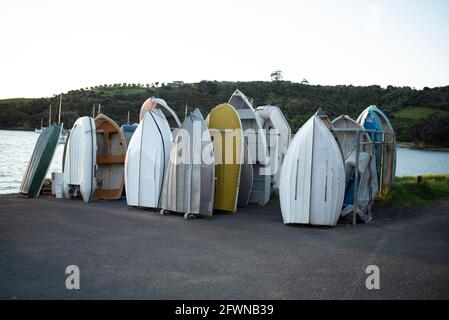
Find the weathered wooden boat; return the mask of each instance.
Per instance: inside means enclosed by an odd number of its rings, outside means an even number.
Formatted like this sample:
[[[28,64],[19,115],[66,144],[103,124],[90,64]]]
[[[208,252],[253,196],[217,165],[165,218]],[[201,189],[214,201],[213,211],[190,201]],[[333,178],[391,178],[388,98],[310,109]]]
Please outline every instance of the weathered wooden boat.
[[[94,199],[112,200],[120,198],[124,187],[124,165],[126,153],[126,142],[121,130],[115,122],[107,116],[100,114],[94,119],[96,127],[96,165],[95,175],[96,187],[93,196]]]

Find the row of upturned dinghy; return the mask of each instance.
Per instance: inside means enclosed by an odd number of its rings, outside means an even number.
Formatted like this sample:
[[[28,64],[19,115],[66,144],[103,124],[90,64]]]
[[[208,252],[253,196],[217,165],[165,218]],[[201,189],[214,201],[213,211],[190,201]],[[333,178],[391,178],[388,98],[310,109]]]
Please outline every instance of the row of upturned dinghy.
[[[367,107],[356,121],[343,115],[332,121],[319,111],[302,126],[292,140],[290,128],[279,107],[264,106],[254,109],[249,99],[237,89],[228,101],[212,109],[205,120],[197,108],[181,123],[176,114],[164,100],[152,97],[142,104],[139,124],[118,126],[113,120],[101,114],[94,119],[86,116],[78,119],[71,130],[64,149],[63,162],[63,194],[67,199],[80,196],[86,202],[96,199],[120,199],[125,193],[128,206],[160,209],[161,214],[172,212],[183,213],[186,218],[196,215],[212,215],[214,211],[234,212],[250,203],[263,206],[267,204],[273,191],[279,194],[282,216],[285,224],[294,223],[335,226],[339,217],[355,212],[365,221],[370,220],[370,209],[380,183],[391,184],[394,178],[396,153],[393,129],[386,116],[375,106]],[[20,192],[31,197],[37,196],[53,156],[61,126],[55,124],[43,131],[39,138],[23,179]]]

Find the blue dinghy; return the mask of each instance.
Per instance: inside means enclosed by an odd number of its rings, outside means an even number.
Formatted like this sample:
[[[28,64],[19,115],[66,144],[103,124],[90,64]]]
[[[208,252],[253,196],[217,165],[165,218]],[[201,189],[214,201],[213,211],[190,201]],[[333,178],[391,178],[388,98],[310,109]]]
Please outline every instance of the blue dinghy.
[[[372,139],[375,143],[376,166],[379,184],[382,186],[389,186],[393,184],[396,170],[396,149],[395,132],[387,116],[375,105],[371,105],[362,112],[356,121],[363,126],[370,134]],[[384,140],[384,144],[381,144],[382,140]]]

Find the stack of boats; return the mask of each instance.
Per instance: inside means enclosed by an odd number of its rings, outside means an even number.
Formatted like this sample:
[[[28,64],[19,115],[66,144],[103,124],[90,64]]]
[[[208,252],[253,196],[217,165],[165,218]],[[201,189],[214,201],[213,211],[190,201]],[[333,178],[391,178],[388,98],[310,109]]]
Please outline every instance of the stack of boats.
[[[304,124],[292,139],[290,127],[280,108],[276,106],[253,107],[249,99],[237,89],[228,101],[213,108],[205,119],[197,108],[181,123],[176,114],[163,99],[152,97],[145,101],[141,108],[138,124],[118,126],[113,120],[102,114],[95,117],[81,117],[75,122],[65,145],[63,157],[63,193],[67,199],[80,197],[86,202],[96,199],[110,200],[119,199],[125,194],[128,206],[159,209],[162,215],[172,212],[184,214],[185,219],[198,215],[209,216],[218,211],[232,213],[249,204],[267,205],[273,192],[279,194],[282,216],[285,224],[305,224],[335,226],[340,216],[356,213],[364,222],[371,219],[371,206],[380,185],[389,185],[393,183],[396,161],[396,153],[393,128],[384,113],[374,105],[365,109],[356,122],[344,114],[332,121],[320,110]],[[31,197],[38,195],[55,150],[61,126],[56,124],[45,129],[40,136],[24,176],[20,192]]]

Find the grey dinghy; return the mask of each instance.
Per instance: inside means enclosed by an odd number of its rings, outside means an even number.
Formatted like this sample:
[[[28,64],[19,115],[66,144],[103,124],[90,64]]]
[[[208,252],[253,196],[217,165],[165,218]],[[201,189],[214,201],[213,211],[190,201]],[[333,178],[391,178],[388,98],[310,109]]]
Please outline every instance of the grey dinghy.
[[[215,167],[215,161],[212,140],[203,118],[199,110],[195,109],[186,119],[179,130],[173,147],[171,151],[167,170],[165,174],[160,201],[161,214],[170,211],[184,213],[186,220],[194,215],[202,215],[211,216],[213,208]]]
[[[253,179],[252,188],[249,200],[250,203],[256,203],[263,206],[267,204],[270,198],[270,185],[271,181],[270,172],[269,154],[267,145],[265,132],[263,129],[251,104],[245,95],[240,90],[235,90],[228,103],[235,108],[239,115],[242,125],[243,135],[249,151],[250,157],[253,161]]]

